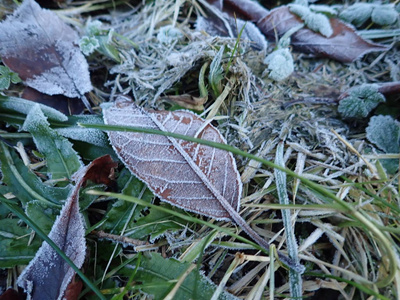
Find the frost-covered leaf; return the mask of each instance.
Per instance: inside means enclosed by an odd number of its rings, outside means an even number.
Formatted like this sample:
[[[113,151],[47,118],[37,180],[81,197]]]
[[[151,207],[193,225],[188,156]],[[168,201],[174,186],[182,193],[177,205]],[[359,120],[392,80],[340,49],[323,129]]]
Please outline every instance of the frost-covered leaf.
[[[376,5],[373,10],[371,16],[372,21],[377,24],[383,26],[390,25],[394,23],[398,20],[399,16],[398,12],[395,9],[393,5]]]
[[[268,55],[264,61],[265,64],[268,64],[268,77],[274,80],[279,81],[283,80],[290,76],[294,70],[294,65],[293,58],[288,48],[283,49],[279,49],[275,51]]]
[[[97,39],[93,37],[92,37],[85,36],[80,39],[79,44],[80,49],[84,55],[85,54],[87,56],[93,53],[96,49],[100,47],[100,45]]]
[[[335,18],[330,18],[330,24],[333,30],[333,34],[328,38],[307,28],[302,28],[292,35],[292,44],[296,50],[320,56],[332,58],[342,62],[351,62],[368,53],[374,51],[382,51],[387,49],[387,47],[364,40],[350,27]],[[290,11],[288,7],[282,6],[271,11],[269,15],[260,20],[257,24],[258,28],[270,39],[275,39],[276,34],[280,37],[290,29],[304,23],[301,19]]]
[[[62,94],[70,98],[79,97],[89,106],[84,94],[92,90],[87,62],[77,46],[78,36],[76,32],[62,21],[55,13],[42,8],[33,0],[25,0],[15,12],[0,24],[0,54],[4,64],[19,75],[27,85],[49,95]]]
[[[205,146],[161,136],[149,136],[142,133],[121,132],[111,131],[109,135],[112,146],[126,166],[135,176],[146,182],[150,189],[164,201],[185,209],[219,219],[227,219],[231,217],[226,208],[216,199],[223,197],[233,211],[237,211],[241,192],[241,183],[233,156],[228,152]],[[103,110],[105,124],[116,125],[137,126],[175,132],[219,142],[226,142],[217,130],[209,124],[202,129],[205,121],[188,111],[176,111],[172,112],[162,111],[146,111],[121,97],[114,106]],[[196,132],[201,128],[201,132]]]
[[[217,97],[222,91],[222,86],[221,82],[223,78],[223,71],[221,63],[225,48],[223,45],[219,50],[217,54],[215,56],[210,65],[210,69],[208,79],[214,93]]]
[[[49,234],[49,238],[69,257],[78,268],[82,267],[86,254],[86,248],[84,223],[79,211],[79,191],[81,187],[87,180],[91,180],[95,182],[102,181],[107,181],[108,175],[115,166],[115,163],[111,161],[110,157],[101,157],[85,167],[82,167],[73,177],[76,183],[76,185],[66,201]],[[24,289],[32,299],[40,299],[47,300],[62,299],[65,291],[68,285],[75,273],[69,264],[65,262],[57,252],[48,244],[44,242],[34,258],[29,264],[18,278],[18,285],[24,288]]]
[[[372,21],[377,24],[383,26],[390,25],[396,22],[398,18],[398,13],[395,8],[392,4],[384,5],[385,4],[365,3],[355,3],[344,10],[340,13],[339,17],[343,20],[347,22],[351,23],[358,27],[362,26],[370,17]]]
[[[38,105],[35,103],[21,98],[13,97],[9,97],[0,95],[0,113],[4,112],[19,113],[27,115],[34,105]],[[39,104],[41,109],[45,116],[49,118],[49,120],[63,122],[68,120],[68,117],[64,114],[52,108],[45,105]]]
[[[358,27],[363,25],[370,17],[372,13],[373,7],[374,6],[368,3],[356,3],[343,10],[339,15],[339,17],[343,20],[349,23],[351,23]]]
[[[29,112],[22,129],[31,133],[34,139],[37,149],[45,156],[47,168],[50,178],[54,179],[67,178],[71,178],[71,175],[77,171],[82,165],[79,156],[72,147],[72,144],[66,139],[50,128],[49,123],[37,103]]]
[[[371,118],[368,126],[366,130],[367,139],[374,144],[380,149],[386,153],[400,153],[400,123],[389,116],[378,115]],[[383,167],[390,173],[394,174],[398,170],[399,164],[399,159],[382,159],[380,161]]]
[[[380,149],[386,153],[400,153],[400,123],[389,116],[380,115],[371,117],[369,124],[366,130],[367,137],[369,141],[377,145],[379,149]]]
[[[372,110],[378,106],[378,104],[386,101],[385,97],[379,91],[377,85],[369,84],[365,84],[354,88],[349,92],[349,96],[341,100],[338,107],[338,110],[341,115],[346,118],[365,118]]]
[[[137,283],[139,288],[145,293],[153,296],[154,299],[164,299],[185,271],[189,268],[191,264],[178,261],[172,258],[168,259],[163,258],[160,253],[151,253],[147,256],[143,255],[140,259],[140,264],[135,276],[134,279]],[[176,300],[199,299],[211,299],[217,287],[204,276],[195,269],[186,277],[173,299]],[[218,299],[220,300],[239,299],[226,292],[222,292]],[[133,273],[134,264],[124,270],[128,276]]]
[[[318,13],[312,12],[308,7],[300,5],[293,4],[288,6],[291,12],[299,16],[304,22],[307,27],[316,32],[320,33],[324,36],[329,38],[333,33],[333,31],[329,19],[325,15]]]
[[[160,135],[150,135],[140,132],[118,131],[110,131],[108,134],[112,145],[121,160],[132,173],[147,184],[150,190],[162,200],[183,209],[219,219],[230,219],[234,221],[255,241],[266,250],[270,244],[257,234],[238,213],[242,185],[235,161],[231,153],[217,148]],[[104,107],[103,112],[105,124],[113,125],[137,127],[175,133],[220,143],[225,143],[225,140],[217,129],[190,111],[148,111],[141,108],[129,101],[124,97],[119,97],[113,106]],[[304,267],[293,262],[283,255],[279,254],[281,260],[301,274]]]
[[[0,268],[11,268],[18,265],[27,264],[34,256],[40,246],[41,241],[37,238],[30,242],[31,234],[31,230],[19,224],[19,219],[4,218],[0,220]]]
[[[16,155],[14,151],[10,151],[4,143],[0,143],[0,156],[2,181],[17,198],[21,201],[24,206],[29,202],[37,200],[42,203],[60,205],[62,201],[66,199],[71,189],[71,185],[63,188],[53,187],[45,184],[31,171],[25,166],[20,158]]]

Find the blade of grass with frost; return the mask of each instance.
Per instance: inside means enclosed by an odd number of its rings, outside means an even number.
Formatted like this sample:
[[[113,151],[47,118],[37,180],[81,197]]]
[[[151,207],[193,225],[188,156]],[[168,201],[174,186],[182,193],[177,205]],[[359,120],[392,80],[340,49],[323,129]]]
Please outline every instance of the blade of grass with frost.
[[[359,211],[355,206],[340,199],[330,191],[321,185],[310,180],[285,167],[281,166],[252,154],[248,153],[230,145],[214,142],[207,140],[191,137],[185,135],[146,128],[128,126],[124,126],[97,124],[86,124],[78,123],[79,126],[104,130],[109,131],[116,131],[139,132],[168,136],[209,146],[225,150],[244,157],[260,162],[266,166],[280,170],[291,176],[291,177],[300,179],[302,183],[320,195],[326,201],[333,201],[336,203],[347,212],[348,216],[360,222],[369,233],[374,235],[379,242],[388,258],[388,267],[389,265],[388,275],[375,283],[379,287],[383,287],[389,285],[394,279],[398,265],[396,252],[388,238],[378,227]],[[245,239],[237,235],[235,237],[243,241]],[[208,226],[213,225],[206,222],[203,222]],[[120,194],[119,198],[124,199]],[[249,241],[247,241],[253,245],[255,244]],[[232,236],[235,236],[231,233],[228,233]]]
[[[287,242],[288,252],[289,256],[295,263],[299,263],[299,259],[297,249],[297,242],[294,233],[291,221],[291,214],[289,209],[283,209],[282,212],[283,225],[284,225]],[[275,169],[275,173],[276,185],[280,204],[287,205],[289,204],[289,199],[287,193],[286,174],[280,170]],[[301,298],[302,294],[302,281],[301,274],[297,273],[290,269],[289,272],[289,281],[290,287],[291,297],[297,299]],[[277,148],[276,153],[275,163],[280,166],[284,167],[283,152],[283,143],[280,143]]]
[[[215,96],[217,96],[222,92],[222,88],[221,81],[223,78],[223,70],[221,64],[222,57],[226,46],[222,46],[212,61],[210,65],[210,69],[208,79]]]

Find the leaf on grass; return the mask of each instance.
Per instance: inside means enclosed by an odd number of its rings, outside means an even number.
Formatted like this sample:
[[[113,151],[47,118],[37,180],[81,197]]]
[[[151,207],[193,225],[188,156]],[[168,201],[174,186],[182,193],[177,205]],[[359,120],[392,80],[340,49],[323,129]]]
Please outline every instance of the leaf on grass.
[[[83,221],[79,211],[79,204],[78,200],[80,187],[85,184],[87,180],[91,180],[95,182],[108,182],[110,171],[116,166],[109,156],[105,156],[93,161],[90,165],[80,169],[73,177],[76,182],[76,184],[55,222],[50,232],[49,237],[74,263],[79,269],[83,265],[86,253],[85,230]],[[25,269],[18,279],[18,285],[24,288],[28,295],[34,299],[53,300],[62,298],[68,285],[75,273],[73,270],[50,245],[44,242],[34,258]]]
[[[363,55],[373,51],[380,51],[387,50],[387,47],[364,40],[357,34],[353,28],[334,18],[330,18],[330,23],[334,33],[328,38],[307,28],[303,28],[292,35],[292,45],[298,50],[303,52],[325,57],[332,58],[342,62],[351,62],[357,59]],[[301,18],[290,12],[289,7],[283,6],[272,10],[270,14],[258,21],[257,25],[261,31],[270,39],[275,39],[275,34],[281,36],[292,28],[303,24]]]
[[[145,293],[153,295],[155,299],[163,299],[175,285],[177,281],[191,265],[190,263],[183,263],[171,258],[172,259],[165,259],[158,253],[150,253],[149,257],[147,256],[141,256],[140,263],[138,270],[134,279],[137,283],[141,283],[139,287]],[[211,299],[217,287],[202,274],[200,274],[196,269],[190,272],[178,290],[174,297],[175,300],[198,299]],[[222,292],[218,299],[237,299],[236,297],[226,292]],[[126,268],[128,277],[132,272],[132,270]]]
[[[136,176],[148,184],[150,189],[164,201],[185,209],[218,219],[227,219],[232,218],[227,208],[216,199],[224,198],[233,211],[237,212],[241,193],[241,183],[234,159],[231,153],[222,150],[169,137],[139,133],[113,131],[108,133],[113,147],[126,166]],[[104,120],[106,124],[115,125],[123,125],[150,128],[193,136],[217,142],[225,143],[225,139],[221,135],[211,124],[207,124],[199,117],[189,111],[146,111],[121,97],[114,106],[104,110]]]
[[[68,140],[61,136],[55,131],[51,129],[47,120],[40,108],[40,107],[37,103],[31,110],[27,116],[22,129],[31,133],[37,148],[45,157],[47,166],[47,170],[51,179],[70,178],[82,165],[79,156],[72,147],[72,145]]]
[[[25,0],[21,6],[9,17],[0,24],[0,54],[4,64],[19,75],[27,85],[39,91],[50,95],[61,94],[71,98],[77,97],[82,99],[86,106],[89,105],[84,94],[92,90],[87,62],[77,46],[78,36],[76,32],[62,21],[55,13],[42,8],[33,0]]]

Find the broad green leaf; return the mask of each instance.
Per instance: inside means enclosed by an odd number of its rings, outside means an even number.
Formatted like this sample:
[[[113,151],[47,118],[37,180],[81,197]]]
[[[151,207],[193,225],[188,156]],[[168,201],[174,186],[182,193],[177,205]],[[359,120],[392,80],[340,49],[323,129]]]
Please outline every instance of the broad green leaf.
[[[29,131],[33,137],[38,150],[45,156],[49,175],[52,179],[69,178],[82,166],[79,155],[73,150],[72,145],[68,140],[58,134],[55,130],[51,129],[48,122],[39,105],[35,105],[29,113],[23,126],[23,130]]]
[[[41,240],[35,238],[31,243],[30,240],[32,230],[24,226],[19,225],[19,219],[8,219],[10,218],[0,220],[0,268],[6,268],[13,267],[17,265],[23,265],[28,263],[35,255],[37,251],[41,244]]]
[[[59,205],[67,198],[72,186],[63,187],[62,188],[46,185],[31,171],[25,166],[20,158],[18,158],[14,151],[10,152],[8,147],[4,143],[0,143],[0,152],[1,172],[3,176],[2,180],[4,184],[6,184],[10,192],[14,194],[24,204],[34,200],[37,200],[48,205]]]
[[[141,257],[138,271],[135,277],[135,281],[142,283],[139,287],[144,293],[152,295],[156,299],[164,299],[175,285],[177,281],[191,265],[190,263],[183,263],[171,258],[169,259],[165,259],[158,253],[150,253],[149,257],[145,255]],[[209,281],[206,277],[198,272],[196,268],[186,277],[173,299],[176,300],[199,299],[206,300],[211,299],[216,287],[213,283]],[[223,292],[218,299],[238,299],[227,292]],[[134,270],[128,269],[130,270],[124,269],[130,274]]]

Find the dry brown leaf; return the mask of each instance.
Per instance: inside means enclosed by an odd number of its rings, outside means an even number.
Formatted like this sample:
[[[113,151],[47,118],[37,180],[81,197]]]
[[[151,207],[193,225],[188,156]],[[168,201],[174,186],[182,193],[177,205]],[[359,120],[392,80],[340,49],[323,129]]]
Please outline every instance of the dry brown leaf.
[[[77,45],[78,35],[72,28],[67,25],[53,12],[42,8],[33,0],[25,0],[19,8],[0,25],[0,55],[4,64],[19,75],[27,85],[43,93],[50,95],[61,94],[71,98],[79,97],[90,110],[90,106],[84,94],[92,90],[87,62]]]
[[[255,241],[262,247],[268,250],[270,244],[257,234],[238,213],[240,201],[242,185],[235,161],[231,153],[227,151],[195,143],[160,135],[153,135],[137,132],[109,131],[109,136],[111,144],[123,163],[133,174],[146,183],[149,188],[163,201],[187,210],[218,219],[230,219],[234,221]],[[207,122],[191,112],[187,111],[148,111],[141,108],[129,101],[124,97],[119,97],[113,106],[106,108],[103,112],[105,124],[138,127],[176,133],[220,143],[225,143],[225,140],[217,129]],[[297,271],[301,272],[305,269],[280,253],[280,259]]]
[[[82,266],[86,253],[85,230],[83,221],[79,211],[79,191],[81,187],[87,180],[91,180],[95,182],[109,182],[109,176],[116,164],[112,161],[110,156],[107,155],[94,160],[91,164],[78,170],[73,176],[76,184],[55,222],[49,234],[49,238],[71,259],[78,268]],[[71,280],[75,274],[74,270],[65,262],[49,244],[43,241],[43,244],[29,264],[18,278],[18,285],[24,288],[27,293],[33,299],[47,300],[62,299],[67,288]]]
[[[387,47],[364,40],[357,34],[353,28],[334,18],[330,18],[330,22],[334,33],[328,38],[305,27],[299,30],[291,36],[291,44],[299,51],[312,54],[318,56],[332,58],[342,62],[351,62],[368,53],[374,51],[380,51],[387,50]],[[269,14],[257,22],[257,27],[265,34],[268,39],[275,39],[275,33],[280,37],[292,28],[303,24],[303,22],[299,17],[292,13],[287,6],[282,6],[272,10]]]

